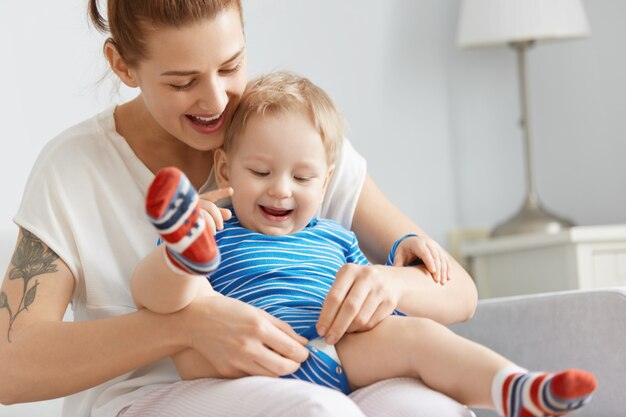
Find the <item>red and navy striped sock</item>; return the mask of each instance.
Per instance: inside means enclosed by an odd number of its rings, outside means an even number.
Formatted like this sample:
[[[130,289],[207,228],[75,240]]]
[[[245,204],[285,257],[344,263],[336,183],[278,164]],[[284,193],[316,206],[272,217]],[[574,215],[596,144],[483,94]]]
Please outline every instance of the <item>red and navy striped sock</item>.
[[[179,169],[172,167],[160,169],[149,188],[146,198],[146,211],[151,222],[155,226],[166,246],[166,262],[175,273],[185,274],[206,275],[217,267],[220,259],[219,252],[213,236],[207,227],[199,206],[199,197],[197,192],[186,176]]]
[[[553,416],[564,416],[583,407],[590,399],[596,388],[596,379],[592,374],[581,370],[571,369],[556,373],[527,372],[518,368],[510,367],[500,371],[493,382],[492,395],[498,411],[505,417],[530,417]]]

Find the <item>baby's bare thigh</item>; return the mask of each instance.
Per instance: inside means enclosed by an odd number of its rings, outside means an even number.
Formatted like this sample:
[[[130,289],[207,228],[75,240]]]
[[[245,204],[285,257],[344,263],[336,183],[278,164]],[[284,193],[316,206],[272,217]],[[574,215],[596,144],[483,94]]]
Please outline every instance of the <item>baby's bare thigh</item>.
[[[336,345],[336,349],[349,382],[354,389],[369,385],[382,380],[397,377],[419,377],[415,370],[415,361],[422,359],[416,357],[414,346],[422,336],[422,328],[426,333],[429,326],[427,319],[390,316],[371,330],[365,332],[346,334]]]

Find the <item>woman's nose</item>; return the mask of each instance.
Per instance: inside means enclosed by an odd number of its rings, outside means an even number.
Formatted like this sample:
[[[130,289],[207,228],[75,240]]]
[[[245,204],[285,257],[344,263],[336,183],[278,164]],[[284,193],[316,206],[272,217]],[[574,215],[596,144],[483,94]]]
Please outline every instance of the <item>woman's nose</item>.
[[[201,96],[199,100],[199,107],[208,113],[214,115],[221,114],[224,110],[228,102],[228,96],[226,92],[225,86],[218,76],[207,81],[205,87],[201,89]]]

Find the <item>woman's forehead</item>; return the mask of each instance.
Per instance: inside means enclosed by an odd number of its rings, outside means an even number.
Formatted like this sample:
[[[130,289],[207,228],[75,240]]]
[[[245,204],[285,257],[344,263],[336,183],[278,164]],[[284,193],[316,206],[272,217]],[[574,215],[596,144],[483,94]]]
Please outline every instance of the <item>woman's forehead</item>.
[[[222,65],[232,59],[244,49],[245,43],[241,21],[238,12],[232,8],[218,14],[215,18],[202,20],[181,26],[168,26],[156,27],[150,30],[146,34],[147,60],[153,61],[158,64],[162,63],[170,67],[174,65],[189,70],[189,66]]]

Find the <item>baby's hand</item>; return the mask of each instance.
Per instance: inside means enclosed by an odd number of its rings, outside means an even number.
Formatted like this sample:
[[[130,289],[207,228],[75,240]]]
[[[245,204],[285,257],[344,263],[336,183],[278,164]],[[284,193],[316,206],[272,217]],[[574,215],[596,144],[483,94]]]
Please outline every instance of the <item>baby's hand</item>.
[[[404,266],[418,259],[422,261],[433,278],[434,282],[444,285],[450,278],[449,272],[450,268],[449,254],[435,241],[429,237],[421,236],[410,236],[401,241],[396,248],[393,265],[396,266]]]
[[[199,204],[203,211],[204,218],[210,230],[215,234],[217,230],[222,230],[224,221],[229,219],[232,217],[232,213],[227,209],[218,207],[215,203],[224,198],[232,196],[233,192],[232,188],[228,187],[215,190],[200,194],[200,199]]]

